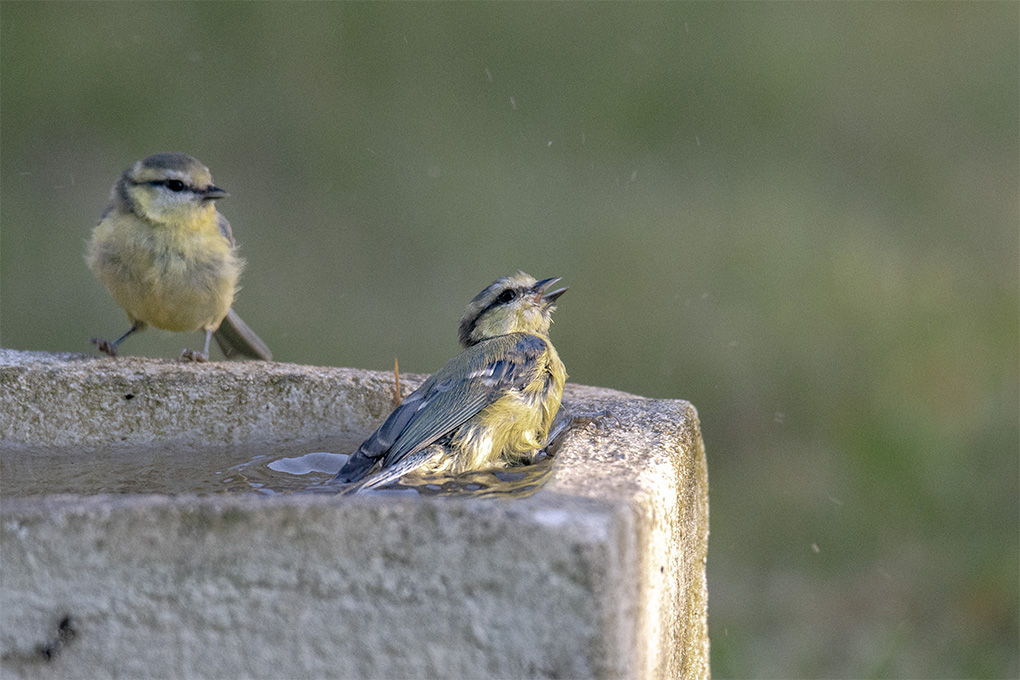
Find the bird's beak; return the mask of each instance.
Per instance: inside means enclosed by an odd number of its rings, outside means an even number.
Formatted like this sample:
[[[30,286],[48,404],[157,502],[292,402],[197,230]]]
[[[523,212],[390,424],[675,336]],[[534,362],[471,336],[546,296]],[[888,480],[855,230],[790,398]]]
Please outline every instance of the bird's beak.
[[[224,190],[214,185],[211,185],[205,189],[202,196],[204,200],[211,200],[223,198],[228,196],[228,193]]]
[[[569,289],[566,287],[549,292],[545,292],[554,284],[561,280],[562,277],[553,277],[536,282],[533,290],[540,295],[543,302],[548,305],[552,304],[564,293]]]

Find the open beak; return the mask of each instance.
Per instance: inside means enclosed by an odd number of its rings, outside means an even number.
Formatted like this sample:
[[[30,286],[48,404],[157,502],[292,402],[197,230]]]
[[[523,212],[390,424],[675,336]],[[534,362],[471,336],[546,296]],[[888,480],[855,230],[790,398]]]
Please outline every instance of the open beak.
[[[541,300],[547,305],[551,305],[564,293],[569,289],[565,287],[549,292],[545,292],[563,277],[552,277],[537,282],[534,287],[533,290],[541,296]]]

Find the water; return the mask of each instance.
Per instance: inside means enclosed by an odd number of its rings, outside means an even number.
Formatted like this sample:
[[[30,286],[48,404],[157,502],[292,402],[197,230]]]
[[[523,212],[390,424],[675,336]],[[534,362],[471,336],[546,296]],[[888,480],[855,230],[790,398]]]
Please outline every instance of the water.
[[[424,496],[516,497],[528,496],[541,489],[553,474],[553,458],[542,454],[534,464],[502,469],[467,473],[454,477],[443,475],[425,475],[413,473],[406,475],[397,483],[366,493],[372,495],[395,494],[416,494]]]
[[[7,498],[55,494],[169,494],[254,493],[268,495],[287,493],[338,493],[343,487],[332,482],[332,478],[364,438],[364,433],[352,433],[310,443],[265,446],[175,447],[113,447],[102,451],[84,452],[76,448],[57,448],[6,450],[0,458],[0,495]],[[470,473],[456,477],[408,474],[399,483],[368,493],[372,495],[483,496],[525,496],[535,492],[551,477],[553,467],[551,458],[542,455],[536,464],[501,470]]]

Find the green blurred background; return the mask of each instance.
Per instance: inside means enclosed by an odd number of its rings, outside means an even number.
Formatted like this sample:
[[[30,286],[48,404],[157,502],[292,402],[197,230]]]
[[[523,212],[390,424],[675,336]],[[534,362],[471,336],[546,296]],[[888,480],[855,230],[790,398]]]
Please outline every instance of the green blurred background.
[[[125,331],[126,319],[83,263],[84,243],[119,173],[138,158],[165,149],[192,153],[232,195],[220,204],[249,263],[236,308],[284,362],[390,369],[395,355],[406,372],[433,372],[457,351],[456,326],[466,302],[495,277],[521,268],[538,277],[560,275],[571,289],[561,302],[552,336],[573,380],[656,397],[689,399],[699,408],[709,459],[712,510],[709,574],[713,674],[725,677],[1016,677],[1018,673],[1018,325],[1018,75],[1020,11],[1015,3],[589,4],[3,3],[0,13],[0,334],[3,347],[89,352],[88,337]],[[169,357],[202,338],[150,331],[125,343],[125,353]]]

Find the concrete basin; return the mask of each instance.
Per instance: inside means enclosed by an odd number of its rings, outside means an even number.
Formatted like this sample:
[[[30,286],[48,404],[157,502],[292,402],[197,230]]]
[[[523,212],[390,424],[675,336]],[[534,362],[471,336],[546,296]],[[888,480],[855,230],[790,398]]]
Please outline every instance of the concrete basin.
[[[574,430],[557,453],[548,479],[536,493],[487,497],[467,492],[439,497],[416,494],[340,497],[317,485],[266,472],[267,461],[318,451],[349,452],[392,408],[393,375],[382,372],[255,362],[188,364],[170,361],[0,350],[0,560],[0,669],[4,678],[200,677],[471,678],[492,677],[705,678],[709,676],[705,566],[709,526],[706,464],[696,410],[686,401],[646,399],[607,389],[568,385],[564,402],[582,410],[608,409],[619,422],[606,429]],[[422,376],[402,376],[406,394]]]

